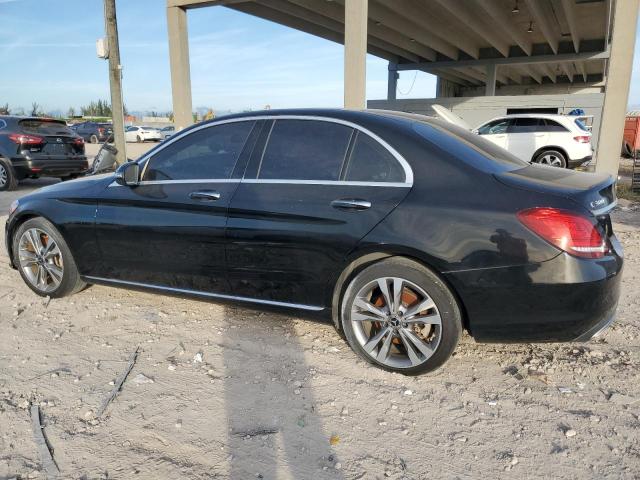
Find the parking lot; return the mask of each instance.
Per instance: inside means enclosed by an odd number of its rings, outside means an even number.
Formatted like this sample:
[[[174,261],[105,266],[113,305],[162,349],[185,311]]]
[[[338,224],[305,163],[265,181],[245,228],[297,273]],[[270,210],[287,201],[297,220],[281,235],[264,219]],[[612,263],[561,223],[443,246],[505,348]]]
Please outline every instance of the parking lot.
[[[35,296],[8,265],[4,245],[0,245],[0,478],[46,478],[27,407],[39,404],[45,434],[63,478],[201,478],[330,479],[511,478],[637,478],[640,471],[640,210],[628,209],[615,211],[615,228],[625,248],[626,262],[618,320],[604,336],[587,344],[481,345],[465,336],[452,360],[434,374],[417,377],[386,373],[359,360],[330,324],[247,308],[95,286],[67,299],[49,300]],[[138,347],[139,355],[119,394],[99,417],[99,408]]]

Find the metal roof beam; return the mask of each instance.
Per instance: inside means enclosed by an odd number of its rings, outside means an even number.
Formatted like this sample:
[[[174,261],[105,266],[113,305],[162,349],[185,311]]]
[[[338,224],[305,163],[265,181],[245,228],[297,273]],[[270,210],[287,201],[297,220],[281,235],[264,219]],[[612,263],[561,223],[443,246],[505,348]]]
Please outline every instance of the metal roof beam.
[[[526,0],[528,8],[533,17],[535,22],[542,32],[544,37],[554,53],[558,53],[558,48],[560,37],[558,29],[551,25],[553,13],[547,10],[548,4],[544,3],[539,0]]]
[[[449,11],[452,16],[457,19],[485,40],[505,57],[509,56],[509,43],[505,41],[503,36],[497,30],[490,27],[483,21],[482,16],[472,10],[475,6],[474,4],[460,0],[436,0],[442,7]]]
[[[542,63],[552,63],[573,62],[603,59],[609,58],[609,51],[597,52],[569,54],[527,56],[500,58],[447,61],[426,62],[419,64],[398,64],[398,70],[419,70],[433,68],[453,68],[471,66],[483,66],[488,64],[505,65],[522,65]]]
[[[369,6],[369,17],[375,21],[380,23],[420,43],[424,44],[450,58],[455,59],[459,58],[459,52],[457,48],[450,43],[426,30],[412,21],[409,21],[396,13],[395,9],[370,1]],[[340,4],[344,4],[345,0],[337,0]]]
[[[407,37],[377,22],[369,20],[368,25],[368,35],[384,41],[389,44],[393,44],[397,47],[419,56],[427,60],[436,60],[436,52],[430,48],[423,45],[417,42],[413,42]],[[344,26],[344,7],[334,2],[319,2],[316,0],[288,0],[288,3],[304,8],[312,12],[315,12],[340,23]]]
[[[531,55],[532,51],[532,44],[531,40],[527,38],[525,32],[521,32],[513,22],[513,20],[506,11],[502,7],[505,5],[501,2],[497,2],[494,0],[478,0],[479,4],[486,14],[493,19],[495,23],[501,26],[508,34],[511,38],[527,55]]]
[[[574,47],[576,53],[578,53],[580,49],[580,34],[578,28],[575,11],[575,0],[562,0],[562,8],[564,12],[571,35]]]

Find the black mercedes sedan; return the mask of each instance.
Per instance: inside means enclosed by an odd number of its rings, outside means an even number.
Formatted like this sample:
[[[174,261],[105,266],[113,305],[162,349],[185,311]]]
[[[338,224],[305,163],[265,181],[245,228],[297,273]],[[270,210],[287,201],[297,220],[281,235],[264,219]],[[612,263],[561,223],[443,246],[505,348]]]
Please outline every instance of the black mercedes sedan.
[[[19,181],[26,178],[37,178],[43,176],[57,177],[63,180],[74,178],[85,172],[88,168],[84,140],[66,125],[65,121],[49,118],[9,116],[0,116],[0,191],[16,189]]]
[[[75,293],[89,284],[102,284],[224,301],[240,301],[268,307],[282,307],[329,316],[357,355],[384,369],[412,374],[430,371],[442,365],[453,352],[464,329],[480,342],[585,341],[612,323],[618,300],[623,258],[608,213],[617,203],[612,177],[527,164],[481,138],[442,121],[399,112],[330,110],[273,110],[224,117],[187,128],[112,174],[92,176],[40,189],[14,203],[5,229],[11,263],[34,293],[55,298]]]

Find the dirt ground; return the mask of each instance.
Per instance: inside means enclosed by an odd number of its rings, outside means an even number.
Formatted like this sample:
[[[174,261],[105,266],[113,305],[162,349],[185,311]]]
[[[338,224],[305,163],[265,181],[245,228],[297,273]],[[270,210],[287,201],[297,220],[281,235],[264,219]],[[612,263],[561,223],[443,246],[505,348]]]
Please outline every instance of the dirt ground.
[[[0,244],[0,478],[47,478],[34,439],[28,406],[39,405],[45,433],[63,478],[128,478],[332,479],[549,478],[562,479],[639,478],[640,467],[640,208],[628,208],[615,212],[615,228],[627,252],[618,320],[601,339],[586,344],[482,345],[465,336],[451,361],[433,375],[415,377],[386,373],[360,361],[329,324],[245,308],[95,286],[71,298],[48,301],[35,296],[8,265],[4,246]],[[98,419],[97,411],[138,345],[139,357],[119,394]]]

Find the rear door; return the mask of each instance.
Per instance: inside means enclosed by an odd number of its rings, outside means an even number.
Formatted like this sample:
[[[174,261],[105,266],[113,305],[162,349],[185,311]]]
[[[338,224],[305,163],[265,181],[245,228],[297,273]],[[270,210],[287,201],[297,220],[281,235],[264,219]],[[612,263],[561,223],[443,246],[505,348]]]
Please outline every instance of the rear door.
[[[155,151],[144,166],[140,184],[134,187],[111,185],[98,202],[96,232],[101,252],[101,262],[97,264],[92,276],[114,280],[211,293],[223,293],[228,290],[225,275],[225,256],[224,235],[228,206],[237,186],[255,138],[255,121],[237,121],[204,126],[172,141]]]
[[[394,150],[379,139],[353,125],[329,119],[297,118],[279,118],[266,125],[254,154],[231,204],[227,230],[227,251],[228,273],[232,292],[237,296],[316,307],[324,304],[327,285],[338,276],[346,257],[356,244],[406,196],[412,184],[412,173],[405,161]]]

